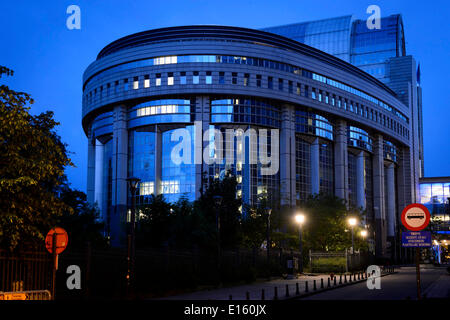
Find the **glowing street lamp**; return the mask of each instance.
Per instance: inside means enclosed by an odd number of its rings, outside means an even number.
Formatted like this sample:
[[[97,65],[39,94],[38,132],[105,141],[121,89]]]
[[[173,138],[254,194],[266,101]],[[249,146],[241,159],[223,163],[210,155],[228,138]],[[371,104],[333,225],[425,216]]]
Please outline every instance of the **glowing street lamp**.
[[[348,218],[348,224],[349,224],[351,228],[352,238],[352,255],[354,252],[354,225],[355,227],[357,223],[357,219],[353,217],[349,217],[351,218]]]
[[[368,234],[367,230],[362,230],[361,232],[361,236],[364,238],[366,238]]]
[[[295,215],[295,220],[296,222],[299,226],[299,247],[300,255],[299,268],[299,272],[302,273],[303,271],[303,263],[302,258],[303,260],[302,247],[302,226],[305,221],[305,215],[300,213],[299,213]]]

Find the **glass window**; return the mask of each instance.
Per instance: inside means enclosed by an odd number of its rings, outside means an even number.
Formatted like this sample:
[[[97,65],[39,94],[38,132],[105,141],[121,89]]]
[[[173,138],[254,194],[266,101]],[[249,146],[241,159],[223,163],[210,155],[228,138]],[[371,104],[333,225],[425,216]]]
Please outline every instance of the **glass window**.
[[[124,79],[123,82],[124,80],[124,91],[128,91],[129,87],[128,86],[128,79]]]
[[[174,73],[170,72],[168,74],[168,85],[170,86],[174,84],[174,79],[173,74]]]
[[[205,83],[208,84],[212,84],[212,75],[211,71],[207,71],[206,74]]]
[[[155,85],[157,86],[161,86],[161,74],[157,73],[159,74],[156,74],[155,79]]]
[[[150,87],[150,82],[149,75],[145,75],[144,78],[144,88],[146,88]]]
[[[246,73],[245,75],[244,73],[244,86],[249,86],[250,84],[250,74]]]
[[[186,83],[186,72],[180,72],[180,83],[181,85],[185,85]]]
[[[268,87],[269,89],[273,89],[273,77],[270,77],[269,75],[268,80]]]
[[[261,77],[262,79],[261,75],[256,75],[256,85],[257,87],[261,87]]]
[[[233,72],[232,75],[232,84],[237,84],[237,80],[238,74],[235,72]]]
[[[198,71],[194,71],[193,74],[193,84],[199,84],[199,73]]]
[[[139,88],[139,81],[138,77],[134,77],[133,82],[133,89],[135,90]]]
[[[278,82],[278,89],[281,91],[283,91],[283,88],[284,80],[280,78]]]
[[[225,84],[225,73],[223,72],[219,72],[219,84]]]

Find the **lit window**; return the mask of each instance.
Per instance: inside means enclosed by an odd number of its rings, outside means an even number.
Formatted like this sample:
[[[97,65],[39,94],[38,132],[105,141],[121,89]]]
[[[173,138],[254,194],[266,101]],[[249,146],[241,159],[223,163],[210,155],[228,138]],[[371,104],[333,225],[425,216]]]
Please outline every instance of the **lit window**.
[[[173,73],[171,72],[169,73],[168,74],[168,85],[170,86],[174,84],[174,80]]]
[[[205,83],[208,84],[212,84],[212,76],[211,71],[207,71],[206,74]]]
[[[250,74],[246,74],[248,73],[244,74],[244,86],[249,86],[250,80]]]
[[[186,72],[181,72],[180,75],[180,83],[181,85],[185,85],[186,83]]]
[[[161,86],[161,74],[156,74],[156,78],[155,85],[157,86]]]
[[[193,84],[199,84],[199,73],[198,71],[194,71],[193,74]]]
[[[133,89],[135,90],[139,88],[139,84],[138,77],[134,77],[133,85]]]
[[[150,87],[150,82],[149,75],[145,75],[144,80],[144,88],[146,88]]]
[[[154,182],[140,182],[139,187],[139,195],[143,196],[144,195],[150,195],[154,193]]]

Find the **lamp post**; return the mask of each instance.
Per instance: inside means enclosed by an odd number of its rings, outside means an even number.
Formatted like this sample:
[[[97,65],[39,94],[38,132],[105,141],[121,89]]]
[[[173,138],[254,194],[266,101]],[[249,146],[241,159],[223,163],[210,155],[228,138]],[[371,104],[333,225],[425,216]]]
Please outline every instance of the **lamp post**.
[[[351,228],[352,242],[352,248],[351,252],[353,255],[354,251],[354,227],[357,223],[357,219],[352,217],[351,216],[348,220],[348,224],[349,224]]]
[[[135,177],[130,177],[126,179],[128,180],[131,196],[131,207],[130,226],[127,237],[128,244],[127,257],[128,264],[127,273],[127,297],[129,294],[130,290],[134,284],[135,250],[135,195],[138,185],[141,180]]]
[[[267,249],[267,261],[269,264],[270,260],[270,218],[272,210],[271,208],[267,207],[265,208],[266,220],[266,231]]]
[[[213,197],[215,206],[216,222],[217,242],[217,265],[219,277],[220,277],[221,257],[220,235],[220,214],[219,209],[221,205],[223,198],[223,197],[219,195],[216,195]]]
[[[303,262],[302,243],[302,226],[305,220],[305,216],[304,215],[299,213],[300,214],[296,214],[295,219],[296,222],[299,226],[299,249],[300,255],[299,268],[299,272],[302,273],[303,271]]]

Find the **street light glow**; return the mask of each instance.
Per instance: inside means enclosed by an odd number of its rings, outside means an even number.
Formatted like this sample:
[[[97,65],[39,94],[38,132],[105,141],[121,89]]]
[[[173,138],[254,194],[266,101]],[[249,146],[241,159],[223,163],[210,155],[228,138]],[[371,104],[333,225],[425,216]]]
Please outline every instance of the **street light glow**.
[[[361,235],[364,239],[367,235],[367,230],[362,230],[361,233]]]
[[[355,218],[349,218],[348,221],[349,225],[353,227],[354,226],[357,224],[357,219]]]
[[[303,224],[305,220],[305,216],[302,214],[297,214],[295,217],[296,222],[300,224]]]

